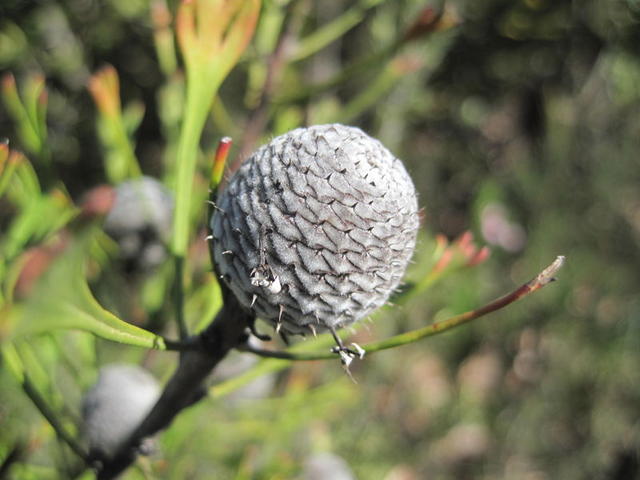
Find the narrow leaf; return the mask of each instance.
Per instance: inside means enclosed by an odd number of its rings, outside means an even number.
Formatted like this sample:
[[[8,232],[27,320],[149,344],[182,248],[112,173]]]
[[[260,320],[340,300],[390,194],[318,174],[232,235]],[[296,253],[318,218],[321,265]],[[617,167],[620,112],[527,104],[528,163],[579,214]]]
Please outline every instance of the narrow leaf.
[[[116,342],[149,348],[165,350],[164,338],[124,321],[102,307],[93,296],[90,290],[84,273],[86,253],[90,247],[91,236],[85,233],[85,237],[72,243],[60,257],[55,261],[37,284],[33,293],[27,300],[14,306],[0,315],[8,315],[13,330],[9,334],[13,337],[21,337],[49,332],[58,329],[74,329],[87,331],[99,337]]]

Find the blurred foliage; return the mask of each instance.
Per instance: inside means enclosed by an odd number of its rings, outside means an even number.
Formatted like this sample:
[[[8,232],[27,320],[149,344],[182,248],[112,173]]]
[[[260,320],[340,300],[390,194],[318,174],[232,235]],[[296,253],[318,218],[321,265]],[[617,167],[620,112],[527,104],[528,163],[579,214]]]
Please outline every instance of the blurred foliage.
[[[420,285],[437,245],[434,231],[454,239],[470,228],[493,252],[479,268],[456,270],[394,308],[386,308],[352,338],[360,342],[384,338],[472,308],[522,282],[560,253],[569,259],[559,281],[542,294],[450,334],[368,357],[352,367],[358,385],[350,382],[335,362],[300,363],[282,371],[282,361],[262,360],[254,371],[274,371],[276,385],[267,398],[236,401],[215,394],[180,416],[160,438],[161,452],[138,463],[125,478],[300,478],[303,461],[315,451],[331,451],[345,458],[359,479],[629,479],[639,476],[640,424],[640,133],[640,4],[635,0],[448,0],[344,0],[270,0],[263,3],[255,36],[240,62],[222,84],[207,119],[197,161],[191,229],[203,228],[209,159],[219,137],[233,135],[235,165],[266,139],[302,124],[338,121],[362,126],[405,161],[419,191],[426,225],[408,282]],[[53,2],[4,0],[0,6],[0,68],[3,72],[0,136],[10,139],[10,149],[0,145],[0,341],[4,348],[0,372],[0,477],[27,479],[91,477],[30,402],[12,374],[24,367],[37,391],[30,397],[44,399],[61,420],[60,429],[79,439],[80,396],[95,378],[99,366],[116,360],[142,363],[163,380],[172,372],[175,355],[110,343],[78,331],[50,331],[6,348],[15,328],[1,312],[15,299],[29,298],[31,284],[21,273],[33,246],[46,267],[61,250],[60,241],[90,231],[100,219],[78,224],[88,190],[100,184],[115,182],[140,170],[173,185],[186,82],[172,31],[177,2],[134,0],[68,0]],[[94,296],[118,316],[153,331],[173,334],[170,261],[153,274],[122,272],[113,243],[96,232],[86,266]],[[202,235],[192,238],[185,267],[186,323],[194,330],[206,323],[220,304]],[[107,125],[87,86],[105,64],[113,65],[119,85],[118,124]],[[94,309],[92,293],[77,300]]]

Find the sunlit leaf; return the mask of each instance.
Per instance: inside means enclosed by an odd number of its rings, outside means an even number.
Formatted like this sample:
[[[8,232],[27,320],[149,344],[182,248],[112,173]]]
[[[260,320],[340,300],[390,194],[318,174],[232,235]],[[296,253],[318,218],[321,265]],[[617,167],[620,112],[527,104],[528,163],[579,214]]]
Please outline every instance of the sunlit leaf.
[[[165,262],[155,271],[153,275],[146,279],[141,289],[141,301],[145,312],[150,313],[157,312],[166,302],[167,291],[168,293],[174,276],[174,265],[170,262]]]
[[[107,65],[90,77],[87,87],[93,98],[99,112],[98,125],[98,133],[106,151],[105,164],[106,172],[110,180],[114,183],[120,182],[130,177],[138,176],[141,172],[135,153],[135,143],[129,134],[133,132],[141,120],[144,112],[142,104],[134,104],[129,113],[125,112],[126,118],[124,118],[120,99],[120,86],[118,74],[113,66]]]
[[[55,190],[45,196],[35,196],[29,202],[25,203],[19,215],[14,219],[0,243],[0,253],[7,259],[12,259],[20,252],[32,245],[41,241],[64,226],[76,215],[77,211],[65,193],[59,190]]]
[[[15,122],[17,131],[23,146],[32,153],[39,153],[41,146],[41,139],[38,134],[37,127],[33,124],[28,110],[20,97],[16,83],[15,77],[10,73],[3,76],[2,81],[2,100],[7,110]],[[39,88],[32,85],[31,88]]]
[[[145,111],[145,107],[143,103],[139,101],[132,101],[123,109],[122,114],[122,122],[126,131],[129,136],[133,136],[140,125],[144,116]]]
[[[22,156],[19,152],[9,152],[8,144],[0,143],[0,196],[2,196],[8,187],[18,164]]]
[[[19,355],[15,348],[12,344],[3,345],[1,353],[2,353],[3,366],[7,368],[8,370],[18,382],[22,383],[24,376],[24,367]]]
[[[217,312],[222,306],[223,301],[220,286],[212,274],[209,280],[188,297],[185,307],[185,312],[188,324],[193,327],[193,330],[197,332],[205,328],[211,321]]]
[[[15,164],[15,170],[7,187],[7,195],[11,201],[23,209],[28,204],[41,195],[41,190],[37,175],[33,167],[27,158],[20,152],[12,150],[8,162]]]
[[[30,297],[23,302],[12,306],[12,308],[0,315],[7,315],[12,327],[10,337],[16,338],[48,332],[59,329],[76,329],[90,332],[99,337],[116,342],[156,349],[166,349],[162,337],[123,321],[100,305],[93,296],[87,283],[84,271],[87,251],[90,246],[91,236],[85,233],[85,237],[70,244],[39,281]]]

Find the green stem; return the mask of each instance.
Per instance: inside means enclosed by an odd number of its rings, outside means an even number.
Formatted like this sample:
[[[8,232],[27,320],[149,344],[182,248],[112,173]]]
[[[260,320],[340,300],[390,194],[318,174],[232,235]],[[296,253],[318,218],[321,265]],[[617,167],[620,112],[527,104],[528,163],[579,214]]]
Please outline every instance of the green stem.
[[[184,315],[184,289],[182,289],[184,272],[184,257],[180,256],[175,256],[174,260],[175,262],[175,298],[176,320],[179,332],[179,336],[181,340],[185,340],[189,334]]]
[[[49,423],[56,433],[58,437],[66,443],[76,455],[88,464],[90,461],[88,455],[75,439],[69,434],[58,419],[55,413],[42,397],[28,376],[24,372],[23,377],[22,386],[23,390],[43,416]]]
[[[188,238],[189,215],[191,204],[189,195],[192,184],[196,161],[198,144],[200,132],[197,126],[197,120],[191,112],[191,109],[187,107],[184,121],[176,154],[178,164],[176,186],[176,203],[174,221],[174,233],[171,246],[175,256],[184,256],[187,248]]]
[[[181,338],[186,338],[187,331],[184,319],[184,305],[183,266],[188,244],[192,193],[200,136],[205,123],[214,93],[217,89],[219,81],[212,81],[205,70],[193,69],[187,79],[187,86],[185,116],[181,131],[177,152],[177,169],[176,200],[174,220],[174,232],[171,245],[171,249],[176,263],[176,318]]]
[[[290,357],[283,359],[274,355],[263,360],[257,365],[244,373],[214,385],[210,387],[208,393],[210,398],[220,398],[225,396],[242,387],[257,378],[270,373],[275,373],[285,369],[291,365]],[[307,342],[298,344],[291,347],[287,353],[289,355],[305,355],[305,350],[312,348],[327,348],[332,345],[334,341],[331,335],[321,335],[311,343]],[[251,351],[244,348],[237,348],[242,351]],[[329,358],[336,358],[334,353]]]
[[[406,333],[400,334],[378,342],[374,342],[363,346],[364,351],[368,354],[416,342],[421,339],[442,333],[470,322],[485,315],[501,309],[550,283],[554,278],[555,273],[561,268],[564,262],[564,256],[558,256],[556,260],[533,279],[510,293],[499,298],[475,310],[469,311]],[[335,352],[299,352],[262,350],[247,346],[245,350],[264,357],[296,361],[324,360],[336,358]]]
[[[177,165],[176,202],[174,222],[174,233],[171,244],[173,255],[185,257],[189,235],[189,223],[193,182],[195,173],[200,136],[205,123],[213,95],[217,89],[219,81],[211,82],[211,78],[204,71],[196,70],[187,78],[187,86],[185,116],[182,126],[176,155]]]
[[[365,111],[378,102],[381,97],[387,93],[397,82],[401,74],[392,64],[388,64],[385,68],[376,78],[372,80],[366,88],[352,100],[347,103],[340,111],[339,120],[348,124]]]
[[[138,177],[142,175],[131,141],[125,129],[121,115],[113,122],[113,126],[115,129],[115,142],[118,147],[117,147],[126,159],[127,164],[126,169],[127,176],[134,177]],[[119,180],[123,180],[121,177]]]
[[[286,104],[305,101],[314,96],[319,95],[356,77],[371,73],[371,69],[377,69],[380,65],[384,65],[388,60],[399,48],[401,42],[395,42],[349,65],[329,79],[315,84],[306,85],[292,91],[282,93],[278,96],[274,97],[273,101],[274,105]]]

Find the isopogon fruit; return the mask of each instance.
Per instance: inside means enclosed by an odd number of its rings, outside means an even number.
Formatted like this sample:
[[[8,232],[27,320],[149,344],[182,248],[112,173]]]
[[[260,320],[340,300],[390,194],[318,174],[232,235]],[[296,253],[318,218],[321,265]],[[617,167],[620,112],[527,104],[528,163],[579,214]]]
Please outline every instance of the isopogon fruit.
[[[84,425],[83,429],[89,448],[90,453],[93,458],[102,460],[110,458],[115,454],[122,443],[126,441],[133,431],[149,412],[159,397],[160,393],[160,388],[154,377],[144,369],[135,365],[113,364],[100,369],[97,381],[86,393],[83,399],[82,410]]]
[[[400,281],[414,250],[419,222],[415,188],[401,161],[395,157],[378,141],[357,128],[338,124],[329,124],[296,129],[276,138],[256,151],[233,176],[218,199],[216,210],[211,220],[211,249],[217,273],[235,295],[243,307],[287,333],[313,333],[347,326],[365,317],[385,303]]]
[[[160,182],[152,177],[144,176],[120,183],[115,189],[115,197],[113,206],[105,218],[104,227],[105,231],[116,240],[120,248],[120,255],[130,270],[149,270],[159,265],[166,257],[166,250],[165,245],[170,236],[172,227],[174,202],[171,192]]]

